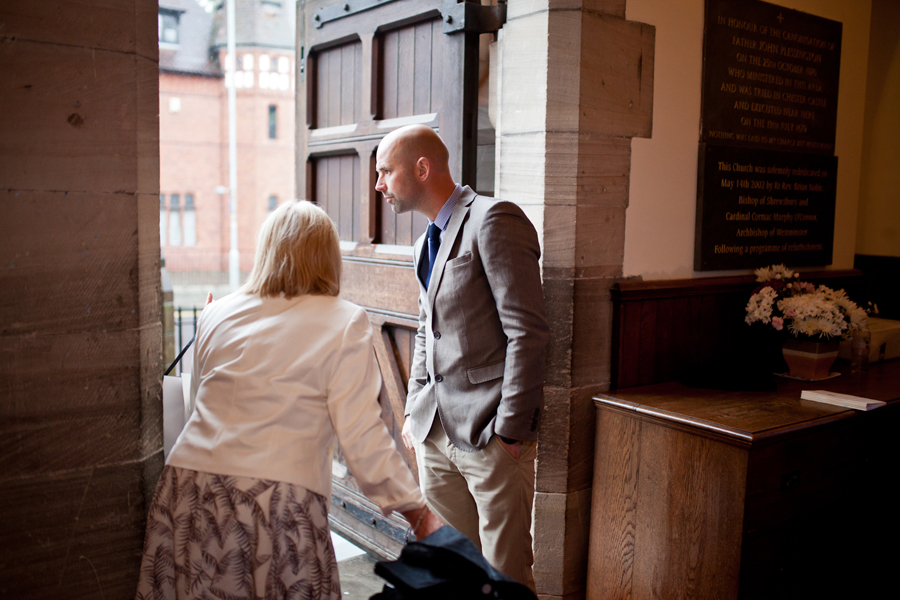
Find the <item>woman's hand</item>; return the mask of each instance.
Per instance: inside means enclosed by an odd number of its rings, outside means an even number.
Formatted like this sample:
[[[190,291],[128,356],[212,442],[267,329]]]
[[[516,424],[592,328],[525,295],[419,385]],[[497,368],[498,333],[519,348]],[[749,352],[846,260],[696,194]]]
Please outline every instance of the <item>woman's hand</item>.
[[[403,512],[404,518],[410,523],[413,533],[417,540],[421,540],[442,527],[445,524],[426,506],[421,508]]]

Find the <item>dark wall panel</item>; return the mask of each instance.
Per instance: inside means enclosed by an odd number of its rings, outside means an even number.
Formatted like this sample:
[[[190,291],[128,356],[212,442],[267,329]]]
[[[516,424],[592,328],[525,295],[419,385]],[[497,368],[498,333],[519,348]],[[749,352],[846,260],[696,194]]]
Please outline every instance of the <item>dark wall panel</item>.
[[[357,41],[351,43],[321,51],[315,54],[314,59],[316,63],[313,72],[315,76],[315,114],[313,118],[313,126],[319,128],[351,124],[359,121],[361,114],[361,90],[359,86],[361,79],[361,58],[362,44]]]
[[[382,52],[380,93],[381,118],[386,119],[436,112],[439,108],[442,40],[443,34],[440,20],[431,20],[386,32],[380,41]]]
[[[353,154],[313,158],[313,200],[321,206],[337,224],[340,240],[352,241],[358,239],[360,232],[360,180],[359,155]]]
[[[624,388],[680,380],[712,384],[720,376],[749,377],[754,374],[766,375],[782,367],[780,347],[781,339],[774,330],[749,326],[744,323],[745,307],[756,284],[754,276],[736,276],[677,280],[621,282],[613,288],[614,316],[612,388]],[[802,273],[803,280],[845,290],[851,298],[862,298],[863,275],[856,270],[807,272]]]

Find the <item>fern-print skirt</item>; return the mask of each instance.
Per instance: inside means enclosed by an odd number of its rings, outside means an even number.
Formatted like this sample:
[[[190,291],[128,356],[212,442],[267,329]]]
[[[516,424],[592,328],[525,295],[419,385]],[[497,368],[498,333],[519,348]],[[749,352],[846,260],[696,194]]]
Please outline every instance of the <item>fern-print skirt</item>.
[[[336,600],[341,598],[337,567],[329,530],[326,499],[297,485],[274,481],[210,474],[166,465],[150,507],[137,595],[137,600],[196,599]]]

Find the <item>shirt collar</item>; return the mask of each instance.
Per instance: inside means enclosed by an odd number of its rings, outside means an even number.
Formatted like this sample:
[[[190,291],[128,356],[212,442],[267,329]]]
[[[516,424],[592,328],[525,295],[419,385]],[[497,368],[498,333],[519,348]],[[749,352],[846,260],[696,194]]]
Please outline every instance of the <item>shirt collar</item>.
[[[456,184],[455,189],[440,210],[435,219],[434,222],[443,233],[446,229],[453,211],[461,196],[462,192],[462,187],[458,184]]]

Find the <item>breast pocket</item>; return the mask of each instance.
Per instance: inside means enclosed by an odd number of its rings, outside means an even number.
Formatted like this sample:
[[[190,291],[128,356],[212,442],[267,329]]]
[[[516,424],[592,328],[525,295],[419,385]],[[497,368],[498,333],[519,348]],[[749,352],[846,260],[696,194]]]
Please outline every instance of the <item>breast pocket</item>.
[[[479,294],[484,274],[483,269],[470,250],[458,256],[448,260],[445,264],[440,285],[447,298],[452,298],[454,302],[461,302],[475,294]]]
[[[466,252],[459,256],[454,258],[447,261],[445,266],[445,270],[457,268],[465,265],[471,262],[473,258],[472,252]]]

